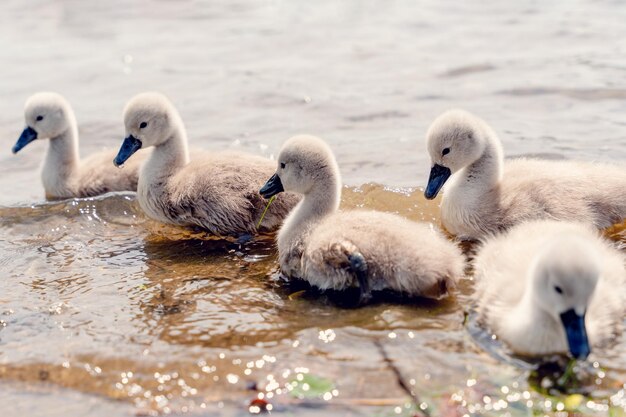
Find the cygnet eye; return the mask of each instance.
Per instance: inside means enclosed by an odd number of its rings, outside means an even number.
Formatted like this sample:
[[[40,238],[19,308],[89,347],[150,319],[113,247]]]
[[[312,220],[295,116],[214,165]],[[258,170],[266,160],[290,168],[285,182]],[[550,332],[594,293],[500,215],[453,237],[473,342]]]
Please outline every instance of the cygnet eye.
[[[147,127],[147,122],[141,122],[140,127],[139,125],[140,129],[142,129],[146,127]]]
[[[36,117],[36,121],[40,121],[43,120],[44,117],[42,115],[39,115]]]
[[[554,290],[559,294],[563,294],[563,291],[561,287],[559,286],[554,286]]]
[[[283,170],[286,166],[286,165],[283,161],[283,163],[280,163],[281,170],[282,168]]]
[[[444,156],[450,153],[450,148],[444,148],[442,151],[442,156]]]

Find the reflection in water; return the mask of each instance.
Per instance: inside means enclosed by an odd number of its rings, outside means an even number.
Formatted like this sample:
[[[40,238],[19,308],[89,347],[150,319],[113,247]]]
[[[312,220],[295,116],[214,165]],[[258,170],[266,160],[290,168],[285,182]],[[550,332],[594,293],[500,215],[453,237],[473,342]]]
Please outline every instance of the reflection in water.
[[[151,297],[142,304],[143,310],[142,318],[147,320],[146,327],[152,332],[157,332],[159,338],[168,343],[175,343],[219,347],[250,345],[265,341],[278,340],[289,336],[282,327],[276,325],[277,318],[281,313],[282,301],[279,295],[269,291],[266,277],[273,266],[275,254],[272,238],[261,239],[244,245],[217,240],[209,241],[195,240],[173,241],[153,241],[147,236],[143,246],[146,256],[146,269],[143,273],[146,280],[145,290]]]
[[[30,207],[0,208],[1,252],[0,266],[6,275],[0,283],[0,377],[36,386],[41,380],[82,392],[131,401],[139,411],[219,411],[225,415],[246,415],[248,401],[261,395],[277,411],[328,412],[341,410],[350,416],[371,413],[373,408],[411,410],[403,408],[407,400],[406,386],[433,409],[479,413],[514,407],[545,409],[547,398],[532,390],[525,379],[528,365],[508,357],[507,352],[469,323],[469,334],[463,324],[470,307],[471,279],[462,281],[457,295],[443,302],[390,299],[383,295],[378,302],[360,309],[342,308],[340,294],[320,293],[300,284],[287,285],[278,274],[273,236],[261,236],[248,243],[210,239],[201,233],[158,224],[143,217],[131,195],[118,194],[91,199],[63,201]],[[424,200],[420,190],[365,186],[344,190],[343,208],[363,207],[394,211],[415,220],[437,222],[437,203]],[[618,389],[626,373],[622,342],[607,352],[597,352],[582,391],[592,396],[601,407]],[[323,392],[315,392],[306,378],[322,378],[330,382]],[[606,233],[624,246],[626,228],[624,224]],[[549,374],[529,381],[545,388]],[[305,385],[315,394],[309,398],[300,391]]]

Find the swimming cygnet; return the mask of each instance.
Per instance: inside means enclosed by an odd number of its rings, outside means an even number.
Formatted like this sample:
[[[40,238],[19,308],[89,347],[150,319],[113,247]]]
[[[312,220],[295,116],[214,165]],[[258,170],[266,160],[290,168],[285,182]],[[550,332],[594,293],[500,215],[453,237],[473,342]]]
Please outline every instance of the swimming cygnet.
[[[28,144],[38,139],[50,139],[49,144],[41,175],[46,197],[52,199],[95,196],[112,191],[136,191],[139,167],[146,155],[142,154],[134,163],[122,170],[113,168],[109,162],[115,154],[114,150],[104,151],[91,155],[81,161],[79,157],[78,134],[77,124],[72,108],[62,96],[56,93],[41,92],[33,95],[27,100],[25,107],[25,117],[26,127],[12,149],[13,153],[17,153]]]
[[[274,171],[274,163],[268,159],[239,152],[224,152],[196,155],[190,163],[186,132],[178,112],[166,97],[158,93],[143,93],[131,98],[124,111],[124,121],[127,135],[114,161],[115,166],[122,166],[138,149],[154,147],[152,154],[141,169],[138,187],[138,202],[147,215],[161,222],[184,226],[197,226],[219,236],[249,235],[257,232],[257,225],[266,206],[266,201],[257,193],[263,179]],[[298,202],[299,198],[291,193],[277,199],[270,205],[258,231],[271,231],[276,229],[293,206]]]
[[[451,110],[438,117],[432,124],[427,133],[427,147],[433,164],[425,194],[428,199],[433,199],[446,183],[441,206],[442,223],[449,232],[462,238],[475,239],[486,233],[504,230],[518,223],[531,219],[550,219],[576,221],[591,224],[598,228],[604,228],[620,222],[626,217],[626,169],[607,164],[566,161],[554,161],[520,158],[504,162],[501,144],[495,132],[482,120],[463,110]]]
[[[357,210],[338,212],[341,194],[341,182],[339,170],[332,151],[325,142],[314,136],[295,136],[287,141],[280,152],[277,170],[260,191],[266,199],[283,191],[289,191],[304,195],[303,199],[286,219],[277,236],[280,266],[283,273],[290,277],[304,279],[317,288],[338,290],[359,286],[362,304],[370,299],[371,291],[389,289],[411,296],[419,296],[438,299],[446,295],[463,272],[463,258],[459,249],[428,225],[413,222],[394,214],[373,211]]]
[[[626,273],[623,255],[588,225],[550,220],[537,220],[516,226],[505,233],[489,239],[479,251],[475,261],[477,284],[476,294],[478,319],[517,354],[536,356],[570,353],[573,358],[585,359],[593,348],[604,347],[620,333],[625,310]]]

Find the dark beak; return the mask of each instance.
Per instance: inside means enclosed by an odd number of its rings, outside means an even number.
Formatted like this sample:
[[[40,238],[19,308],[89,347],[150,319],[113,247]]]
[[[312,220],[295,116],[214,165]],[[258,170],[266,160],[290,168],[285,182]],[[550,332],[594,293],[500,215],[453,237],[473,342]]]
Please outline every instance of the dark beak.
[[[424,193],[425,198],[429,199],[434,199],[437,195],[451,174],[451,170],[449,168],[436,164],[435,163],[431,169],[429,178],[427,186]]]
[[[576,359],[585,360],[589,355],[591,350],[589,344],[585,324],[585,315],[578,316],[573,308],[559,315],[565,330],[571,355]]]
[[[20,136],[15,145],[13,146],[12,151],[15,154],[27,145],[33,141],[37,139],[37,132],[32,128],[27,126],[23,131]]]
[[[118,167],[122,165],[136,152],[142,147],[142,142],[138,139],[131,135],[125,138],[117,155],[113,161],[114,165]]]
[[[284,191],[284,189],[280,177],[276,174],[274,174],[259,191],[262,196],[266,199],[268,199],[277,194]]]

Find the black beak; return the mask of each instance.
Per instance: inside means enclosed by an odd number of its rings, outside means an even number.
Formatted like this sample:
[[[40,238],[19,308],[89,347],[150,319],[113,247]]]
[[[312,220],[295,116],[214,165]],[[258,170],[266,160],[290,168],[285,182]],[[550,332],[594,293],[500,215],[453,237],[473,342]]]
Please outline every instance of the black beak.
[[[131,135],[125,138],[117,155],[114,159],[113,162],[116,167],[123,165],[130,157],[142,147],[142,142],[138,139]]]
[[[436,164],[435,163],[431,169],[429,178],[427,186],[424,193],[425,198],[429,199],[434,199],[437,195],[451,174],[451,170],[449,168]]]
[[[30,127],[27,126],[23,131],[20,136],[16,143],[12,149],[14,155],[27,145],[33,141],[37,139],[38,135],[36,131]]]
[[[585,315],[577,315],[574,309],[570,309],[560,315],[561,320],[565,330],[571,355],[576,359],[585,360],[589,355],[591,350],[589,344],[585,324]]]
[[[284,191],[284,189],[280,177],[276,174],[274,174],[259,191],[262,196],[266,199],[268,199],[277,194]]]

